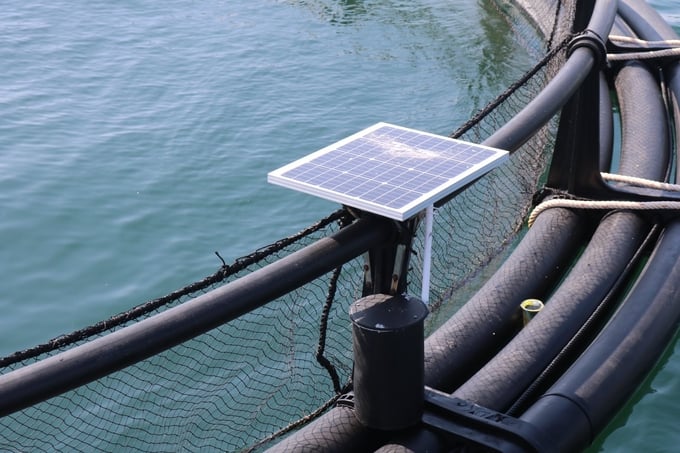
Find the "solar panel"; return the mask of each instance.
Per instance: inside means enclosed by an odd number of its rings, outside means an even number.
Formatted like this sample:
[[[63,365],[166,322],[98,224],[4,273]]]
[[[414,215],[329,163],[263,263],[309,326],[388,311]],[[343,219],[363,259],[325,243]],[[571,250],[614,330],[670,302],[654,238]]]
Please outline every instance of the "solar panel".
[[[386,123],[379,123],[269,173],[268,182],[314,195],[352,207],[401,221],[409,218],[497,166],[508,158],[508,152],[501,150]]]

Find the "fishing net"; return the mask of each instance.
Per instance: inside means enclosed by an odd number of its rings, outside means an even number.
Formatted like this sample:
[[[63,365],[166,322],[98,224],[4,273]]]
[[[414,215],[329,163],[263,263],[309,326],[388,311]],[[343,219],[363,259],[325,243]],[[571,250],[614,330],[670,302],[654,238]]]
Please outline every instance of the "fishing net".
[[[204,450],[237,451],[266,447],[277,434],[297,429],[332,405],[350,384],[352,367],[351,333],[348,312],[351,303],[361,297],[365,262],[360,258],[345,263],[342,267],[228,323],[145,360],[60,395],[5,416],[0,421],[0,451],[195,451]],[[452,314],[498,265],[522,231],[523,221],[549,161],[556,124],[551,122],[511,156],[511,161],[474,183],[435,210],[430,314],[426,327],[430,331]],[[0,359],[3,375],[132,325],[238,279],[334,233],[352,220],[346,211],[339,210],[294,236],[281,240],[219,269],[215,274],[157,300],[153,300],[97,324]],[[497,7],[518,40],[535,59],[536,67],[470,122],[451,135],[479,143],[504,124],[538,93],[564,61],[573,8],[560,0],[519,8],[502,0],[488,3]],[[423,230],[416,230],[408,279],[410,293],[419,295],[422,272]]]

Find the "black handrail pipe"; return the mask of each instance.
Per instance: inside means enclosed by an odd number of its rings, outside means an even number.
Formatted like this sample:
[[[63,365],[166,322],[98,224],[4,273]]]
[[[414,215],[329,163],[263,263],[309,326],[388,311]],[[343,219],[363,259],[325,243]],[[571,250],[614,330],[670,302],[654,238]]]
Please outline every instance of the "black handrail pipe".
[[[376,217],[365,217],[332,235],[234,281],[178,306],[97,339],[43,360],[0,376],[0,416],[4,416],[87,383],[152,356],[228,322],[317,278],[380,244],[387,244],[395,238],[395,223]]]

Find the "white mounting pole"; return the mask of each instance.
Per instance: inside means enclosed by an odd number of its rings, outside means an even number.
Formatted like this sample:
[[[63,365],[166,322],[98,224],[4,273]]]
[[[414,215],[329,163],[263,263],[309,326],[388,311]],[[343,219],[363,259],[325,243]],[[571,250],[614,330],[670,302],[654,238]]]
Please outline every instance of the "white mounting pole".
[[[422,289],[421,296],[422,301],[426,304],[429,302],[430,282],[431,264],[432,235],[433,231],[433,220],[434,206],[429,204],[425,211],[425,239],[423,261]]]

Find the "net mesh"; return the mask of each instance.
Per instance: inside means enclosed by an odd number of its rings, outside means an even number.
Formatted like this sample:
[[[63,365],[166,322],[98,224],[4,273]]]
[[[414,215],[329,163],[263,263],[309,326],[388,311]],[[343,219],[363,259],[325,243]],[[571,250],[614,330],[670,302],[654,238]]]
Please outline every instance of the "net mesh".
[[[347,313],[352,302],[361,297],[364,259],[357,259],[227,324],[138,363],[70,391],[0,419],[0,451],[192,451],[205,450],[238,451],[266,447],[276,434],[296,429],[327,408],[350,383],[352,367],[351,330]],[[431,284],[431,312],[425,328],[430,331],[452,314],[496,267],[521,233],[524,219],[549,161],[556,124],[551,122],[510,157],[511,161],[474,183],[435,211]],[[565,56],[561,46],[569,36],[572,12],[563,1],[546,2],[520,10],[504,1],[495,2],[519,39],[539,64],[528,76],[453,135],[481,143],[532,99],[562,64]],[[160,299],[153,300],[112,318],[34,348],[0,359],[3,374],[108,334],[184,302],[271,263],[339,230],[349,220],[346,212],[338,211],[294,236],[282,240],[219,269],[215,274]],[[408,292],[419,295],[422,272],[423,231],[419,228],[414,239]]]

